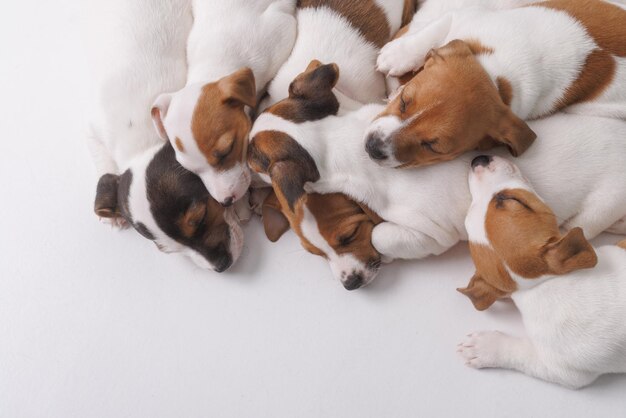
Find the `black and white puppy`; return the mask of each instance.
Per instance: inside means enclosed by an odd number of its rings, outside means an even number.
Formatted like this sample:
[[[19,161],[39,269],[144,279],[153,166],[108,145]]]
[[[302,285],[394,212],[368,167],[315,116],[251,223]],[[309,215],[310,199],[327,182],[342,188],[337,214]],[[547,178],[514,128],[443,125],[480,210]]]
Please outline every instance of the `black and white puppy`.
[[[231,266],[240,255],[243,242],[243,236],[234,208],[224,208],[212,198],[199,177],[186,170],[176,160],[174,150],[169,142],[161,140],[154,131],[150,113],[151,105],[160,93],[184,87],[186,76],[186,44],[192,22],[190,0],[177,0],[164,3],[159,0],[100,0],[89,7],[94,19],[89,19],[89,53],[92,57],[95,91],[95,107],[89,128],[88,143],[100,178],[94,208],[97,215],[117,226],[131,225],[143,236],[153,241],[162,252],[181,253],[192,259],[200,267],[222,272]]]

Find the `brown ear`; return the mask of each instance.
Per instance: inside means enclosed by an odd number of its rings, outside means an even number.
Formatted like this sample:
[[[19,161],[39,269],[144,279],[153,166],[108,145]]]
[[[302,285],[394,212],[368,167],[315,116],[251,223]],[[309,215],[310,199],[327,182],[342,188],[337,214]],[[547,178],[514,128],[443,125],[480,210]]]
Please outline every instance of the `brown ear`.
[[[118,205],[118,191],[120,176],[112,174],[105,174],[98,180],[96,196],[94,204],[94,211],[96,215],[102,218],[113,218],[121,216]]]
[[[286,200],[292,213],[295,207],[295,202],[305,194],[304,185],[308,182],[316,182],[319,178],[319,173],[314,162],[309,163],[305,161],[289,160],[275,162],[271,167],[270,174],[274,190],[279,190]]]
[[[456,39],[451,41],[445,45],[441,47],[432,49],[427,56],[432,57],[444,57],[452,55],[465,55],[470,56],[474,54],[469,44],[464,41],[459,39]]]
[[[573,271],[594,267],[597,263],[597,256],[594,249],[585,238],[582,229],[577,227],[571,230],[563,237],[558,241],[545,245],[544,259],[548,265],[550,273],[559,275],[566,274]]]
[[[271,242],[276,242],[286,231],[290,229],[290,225],[288,220],[282,212],[282,208],[276,194],[272,191],[265,199],[262,206],[262,218],[266,235]]]
[[[309,72],[314,70],[320,67],[323,64],[318,60],[315,59],[310,62],[305,71],[305,72]]]
[[[243,68],[233,73],[232,74],[221,79],[218,83],[219,88],[222,94],[222,98],[223,102],[232,104],[236,106],[241,106],[245,105],[254,108],[256,105],[256,90],[254,74],[250,68]]]
[[[466,288],[459,288],[456,290],[467,296],[471,301],[476,309],[480,311],[486,310],[488,308],[497,300],[507,295],[506,293],[492,286],[488,283],[476,272]]]
[[[507,146],[511,154],[516,157],[524,153],[532,144],[536,138],[536,135],[525,122],[512,113],[508,107],[507,107],[505,112],[499,123],[498,131],[493,136],[496,141]]]
[[[616,245],[624,249],[626,249],[626,239],[621,241]]]
[[[168,140],[168,136],[163,123],[163,119],[166,117],[172,98],[172,94],[160,94],[157,98],[151,110],[151,116],[156,130],[160,138],[166,141]]]

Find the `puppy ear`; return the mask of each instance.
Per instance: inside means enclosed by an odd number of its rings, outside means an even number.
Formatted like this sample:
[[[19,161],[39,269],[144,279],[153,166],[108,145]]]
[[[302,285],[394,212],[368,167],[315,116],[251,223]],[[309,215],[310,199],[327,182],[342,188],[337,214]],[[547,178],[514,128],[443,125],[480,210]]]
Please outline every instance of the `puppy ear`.
[[[248,106],[252,108],[256,107],[256,90],[254,74],[250,68],[243,68],[225,77],[218,82],[218,86],[221,92],[223,102],[231,104],[235,106]]]
[[[532,144],[536,138],[536,135],[525,122],[512,113],[512,111],[507,107],[500,121],[498,130],[494,136],[493,136],[496,141],[507,146],[511,154],[516,157],[524,153]]]
[[[467,296],[471,301],[476,309],[480,311],[486,310],[488,308],[497,300],[507,295],[506,293],[494,287],[488,283],[476,272],[466,288],[459,288],[456,290]]]
[[[262,206],[262,218],[266,235],[271,242],[276,242],[286,231],[290,229],[290,225],[288,220],[282,212],[282,207],[275,193],[272,191],[265,199]]]
[[[621,241],[616,245],[621,248],[626,249],[626,239]]]
[[[96,215],[102,218],[113,218],[121,216],[118,204],[118,191],[120,176],[112,174],[105,174],[98,180],[96,195],[94,206],[94,211]]]
[[[312,169],[311,167],[294,160],[287,160],[274,163],[271,167],[270,172],[271,181],[275,191],[280,192],[287,202],[289,209],[293,212],[295,209],[295,202],[305,194],[304,185],[309,181],[313,182],[319,179],[319,173],[314,164]]]
[[[318,60],[315,59],[310,62],[305,71],[306,72],[310,72],[318,68],[323,65],[319,60]]]
[[[465,55],[469,56],[474,55],[474,52],[468,43],[460,39],[456,39],[451,41],[445,45],[441,47],[432,49],[427,55],[427,59],[429,58],[444,57],[452,55]]]
[[[166,117],[173,95],[171,94],[160,94],[157,98],[151,109],[151,114],[154,126],[160,138],[166,141],[168,140],[168,136],[162,120]]]
[[[566,235],[556,242],[550,243],[545,246],[544,259],[548,265],[549,269],[552,274],[560,275],[569,273],[573,271],[594,267],[597,263],[597,256],[594,249],[585,238],[582,229],[577,227],[569,231]]]

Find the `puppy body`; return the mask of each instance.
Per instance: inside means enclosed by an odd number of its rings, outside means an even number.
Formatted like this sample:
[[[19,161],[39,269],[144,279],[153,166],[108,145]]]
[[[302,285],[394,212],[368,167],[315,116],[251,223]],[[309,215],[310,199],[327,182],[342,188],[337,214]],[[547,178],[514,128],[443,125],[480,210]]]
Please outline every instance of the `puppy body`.
[[[338,64],[341,69],[340,77],[336,87],[336,91],[342,110],[356,109],[362,104],[381,102],[386,96],[386,88],[384,75],[376,71],[376,59],[381,48],[400,28],[404,7],[413,1],[397,0],[332,0],[328,1],[304,0],[298,3],[297,17],[298,25],[298,35],[292,53],[269,86],[268,91],[269,95],[262,104],[262,110],[287,97],[290,82],[314,59]]]
[[[114,224],[127,223],[134,227],[140,234],[154,242],[161,251],[183,253],[201,267],[222,271],[233,263],[241,252],[242,234],[232,209],[224,210],[209,195],[199,178],[183,168],[176,162],[173,148],[154,133],[149,108],[159,93],[179,89],[185,84],[187,70],[185,49],[192,22],[190,1],[178,0],[165,3],[159,0],[105,0],[89,3],[86,29],[95,87],[92,116],[89,126],[88,143],[100,179],[96,199],[95,210],[98,216],[111,220]]]
[[[565,107],[565,112],[621,118],[626,118],[626,43],[623,38],[626,22],[626,6],[595,0],[581,0],[563,1],[555,0],[509,10],[488,11],[482,10],[461,10],[448,14],[424,28],[417,24],[415,30],[387,45],[381,52],[378,62],[379,69],[391,75],[403,74],[421,67],[429,50],[442,46],[456,39],[474,42],[473,51],[495,85],[499,80],[506,80],[511,91],[510,106],[514,113],[522,119],[535,119]]]
[[[456,160],[415,170],[396,170],[382,167],[370,160],[362,146],[362,136],[368,124],[382,109],[380,105],[370,105],[341,117],[331,116],[315,122],[293,123],[270,113],[264,113],[257,119],[251,138],[263,131],[281,132],[296,140],[310,155],[315,162],[321,180],[310,179],[306,186],[307,191],[322,193],[339,192],[365,204],[386,221],[376,226],[372,234],[372,243],[380,253],[389,258],[420,258],[433,254],[440,254],[467,237],[463,221],[471,200],[466,181],[466,168],[472,156],[466,155]],[[554,210],[561,224],[567,228],[583,226],[590,238],[611,227],[615,233],[626,229],[620,222],[626,215],[626,168],[623,163],[623,157],[626,153],[626,122],[590,117],[556,115],[544,120],[533,122],[532,126],[541,138],[518,162]],[[602,141],[603,146],[598,148],[598,141]]]
[[[478,163],[474,159],[470,182],[473,200],[466,221],[476,272],[468,287],[460,291],[468,296],[479,310],[485,309],[498,298],[509,294],[521,312],[527,333],[526,338],[516,338],[497,332],[481,332],[472,334],[459,346],[459,352],[472,368],[501,367],[515,369],[532,376],[574,388],[586,386],[604,373],[626,373],[626,250],[617,246],[605,246],[595,249],[589,245],[578,227],[562,237],[557,227],[557,221],[550,209],[537,195],[517,167],[502,158],[495,157]]]

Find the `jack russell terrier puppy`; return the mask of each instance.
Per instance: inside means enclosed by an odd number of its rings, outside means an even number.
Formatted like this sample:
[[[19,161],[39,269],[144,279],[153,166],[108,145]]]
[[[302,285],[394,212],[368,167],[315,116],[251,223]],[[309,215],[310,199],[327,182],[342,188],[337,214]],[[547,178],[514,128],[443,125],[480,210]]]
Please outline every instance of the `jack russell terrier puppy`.
[[[586,386],[605,373],[626,373],[626,240],[615,246],[605,246],[594,249],[586,240],[580,228],[574,228],[563,237],[559,231],[557,217],[537,194],[515,165],[503,158],[480,156],[473,160],[469,183],[473,200],[466,221],[472,255],[477,270],[468,287],[460,291],[468,296],[478,309],[484,309],[501,297],[510,296],[520,310],[528,337],[517,338],[498,332],[480,332],[469,335],[458,349],[468,366],[479,368],[510,368],[537,378],[574,388]]]
[[[225,209],[209,195],[200,178],[185,169],[176,161],[174,149],[155,134],[150,115],[150,106],[160,92],[180,88],[185,84],[186,64],[185,46],[192,21],[190,1],[178,0],[165,3],[159,0],[102,0],[91,5],[89,9],[93,14],[89,28],[93,72],[96,78],[95,107],[89,128],[88,142],[100,180],[98,184],[95,208],[96,215],[110,220],[118,226],[130,224],[143,236],[153,241],[161,251],[181,253],[191,258],[198,266],[221,272],[228,268],[241,254],[243,236],[233,208]]]
[[[284,197],[285,205],[294,211],[296,202],[305,193],[343,193],[364,204],[385,221],[375,226],[372,232],[372,243],[378,252],[388,258],[422,258],[432,254],[440,254],[467,237],[464,225],[464,219],[471,200],[468,187],[465,181],[469,156],[417,170],[396,170],[380,166],[370,159],[362,146],[362,137],[368,125],[383,107],[379,105],[368,105],[357,111],[337,117],[338,102],[332,90],[339,75],[337,67],[331,64],[313,67],[311,74],[296,80],[297,92],[260,115],[252,130],[248,160],[251,167],[267,182],[271,182],[278,195]],[[626,154],[626,122],[619,120],[558,114],[544,120],[532,122],[531,127],[544,139],[532,147],[519,162],[554,209],[562,225],[568,228],[584,227],[590,239],[605,230],[626,233],[626,166],[623,162]],[[319,111],[324,108],[330,116],[314,121],[308,121],[299,114]],[[278,114],[273,112],[279,108],[284,109]]]
[[[473,149],[485,150],[501,144],[508,147],[512,155],[519,156],[531,145],[536,135],[523,120],[540,118],[562,109],[569,113],[621,118],[626,118],[626,7],[600,0],[553,0],[509,10],[463,10],[450,13],[417,32],[411,30],[382,49],[378,61],[378,69],[390,75],[398,75],[420,69],[417,74],[390,102],[369,127],[365,136],[365,145],[371,158],[388,167],[422,166],[449,160]]]
[[[287,97],[290,84],[308,63],[315,59],[325,62],[336,62],[342,70],[335,93],[340,103],[340,110],[353,110],[364,104],[382,102],[388,95],[384,75],[376,70],[376,60],[381,48],[388,42],[401,26],[410,23],[417,7],[416,0],[299,0],[297,11],[298,33],[294,47],[289,58],[268,87],[268,95],[262,102],[260,109],[264,109]]]
[[[288,57],[294,44],[296,35],[295,0],[193,0],[194,23],[188,42],[188,60],[189,68],[187,85],[176,93],[160,95],[154,104],[152,114],[156,128],[162,138],[170,141],[175,150],[177,159],[181,165],[199,176],[213,197],[225,206],[229,206],[246,194],[252,178],[245,162],[246,149],[251,122],[245,106],[251,109],[256,108],[257,98]]]
[[[251,133],[252,142],[249,149],[248,160],[252,168],[275,188],[262,203],[262,217],[267,237],[274,243],[291,227],[299,237],[304,248],[310,253],[324,257],[328,260],[333,274],[348,290],[354,290],[368,284],[375,278],[381,264],[381,255],[372,247],[371,230],[382,220],[366,208],[340,193],[330,194],[303,193],[296,178],[291,178],[290,173],[297,174],[298,164],[315,173],[315,164],[308,155],[296,141],[276,132],[260,132],[256,135],[256,124]],[[292,100],[283,100],[265,111],[287,119],[292,118],[301,122],[312,121],[337,113],[339,109],[339,100],[324,93],[333,88],[338,73],[335,66],[324,66],[314,59],[305,72],[292,81],[289,93]],[[267,178],[269,161],[275,161],[271,170],[281,170],[285,176]],[[310,101],[320,90],[328,100]]]

